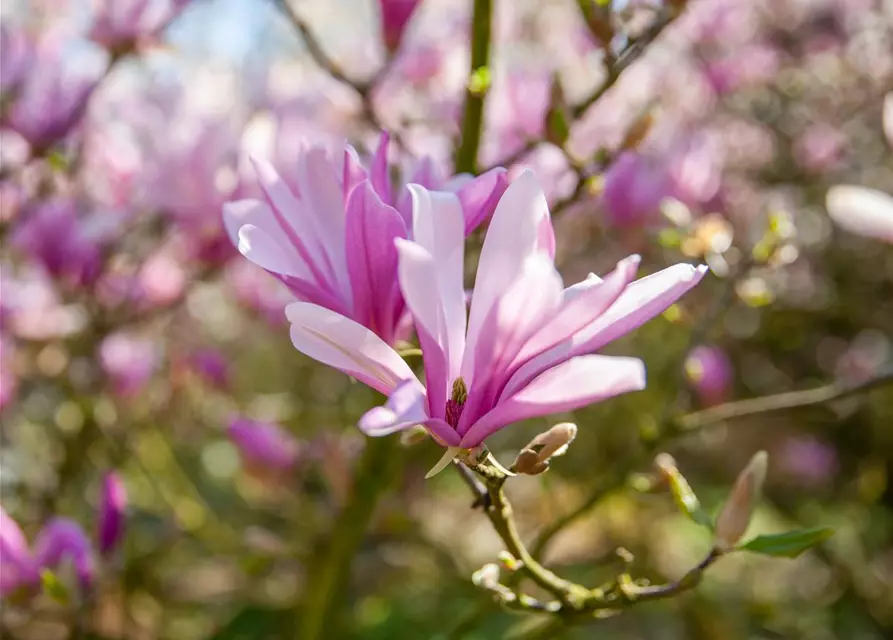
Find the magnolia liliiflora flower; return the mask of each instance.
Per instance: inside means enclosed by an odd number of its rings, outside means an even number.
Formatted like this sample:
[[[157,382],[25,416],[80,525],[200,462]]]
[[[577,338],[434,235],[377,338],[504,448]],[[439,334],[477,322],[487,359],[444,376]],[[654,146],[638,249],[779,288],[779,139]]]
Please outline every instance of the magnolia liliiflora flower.
[[[325,308],[368,328],[390,345],[395,343],[401,327],[408,327],[404,301],[397,280],[397,250],[393,241],[416,237],[408,193],[395,193],[390,183],[387,159],[388,138],[385,133],[367,171],[356,152],[349,146],[345,149],[342,170],[338,171],[324,148],[310,148],[298,157],[296,191],[292,190],[267,161],[253,160],[266,201],[247,199],[224,205],[224,220],[231,239],[245,257],[277,276],[299,300]],[[464,175],[455,176],[442,188],[454,190],[462,218],[462,239],[488,217],[506,186],[505,170],[497,168],[476,178]],[[423,163],[415,175],[427,182],[431,167]]]
[[[306,301],[287,306],[293,344],[310,357],[341,370],[390,397],[386,405],[365,413],[358,426],[369,436],[381,436],[422,424],[437,442],[449,448],[440,468],[463,449],[474,449],[493,433],[516,421],[577,408],[645,385],[644,363],[635,358],[593,355],[595,351],[663,311],[702,278],[707,268],[680,264],[634,282],[639,256],[625,258],[604,280],[594,276],[565,289],[553,263],[555,242],[548,208],[542,189],[531,172],[524,172],[511,183],[496,207],[481,253],[468,315],[463,287],[464,227],[462,209],[456,196],[411,185],[414,240],[397,239],[399,286],[413,319],[423,353],[425,380],[424,386],[397,352],[366,327],[327,308]]]

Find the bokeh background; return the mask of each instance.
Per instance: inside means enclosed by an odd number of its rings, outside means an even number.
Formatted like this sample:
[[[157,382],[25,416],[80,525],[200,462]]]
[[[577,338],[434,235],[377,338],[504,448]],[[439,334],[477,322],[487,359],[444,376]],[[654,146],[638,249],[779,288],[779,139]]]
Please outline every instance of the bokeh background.
[[[646,274],[678,261],[707,261],[713,272],[676,306],[610,348],[646,360],[649,388],[581,411],[504,429],[488,443],[505,464],[547,424],[577,421],[579,437],[546,475],[513,479],[507,487],[525,540],[552,535],[542,557],[557,572],[593,587],[618,574],[617,546],[633,552],[633,574],[657,580],[681,577],[708,550],[711,538],[677,511],[665,490],[649,490],[653,455],[669,451],[709,511],[719,507],[741,467],[760,449],[770,453],[768,480],[750,532],[832,525],[834,537],[793,561],[736,554],[717,563],[695,591],[587,625],[553,630],[543,637],[641,639],[757,638],[882,639],[893,630],[893,391],[882,383],[835,401],[794,395],[794,407],[687,427],[683,414],[744,399],[814,389],[827,395],[889,376],[893,353],[893,251],[889,243],[837,227],[824,206],[829,187],[843,182],[893,192],[893,154],[882,124],[884,96],[893,89],[893,3],[888,0],[618,0],[607,2],[492,0],[492,52],[485,74],[469,74],[472,13],[473,0],[421,0],[403,30],[384,29],[380,3],[364,0],[2,0],[2,59],[0,338],[0,485],[3,508],[31,541],[51,517],[69,517],[94,536],[102,475],[115,469],[127,489],[126,534],[97,567],[93,587],[83,594],[60,573],[64,595],[6,598],[0,611],[4,639],[475,638],[528,637],[538,620],[508,613],[469,579],[503,547],[457,475],[422,478],[442,452],[434,443],[366,442],[353,425],[381,397],[337,372],[317,365],[291,348],[283,308],[290,294],[232,249],[219,219],[223,202],[258,192],[248,154],[269,158],[286,176],[304,145],[374,147],[382,127],[392,132],[394,175],[429,156],[436,172],[450,176],[469,85],[486,88],[477,161],[461,169],[533,168],[547,191],[556,221],[559,266],[567,283],[608,269],[625,254],[641,253]],[[278,446],[259,461],[230,428],[236,419],[279,425]],[[303,622],[329,598],[322,635],[307,634]],[[353,559],[343,580],[325,564],[334,547]]]

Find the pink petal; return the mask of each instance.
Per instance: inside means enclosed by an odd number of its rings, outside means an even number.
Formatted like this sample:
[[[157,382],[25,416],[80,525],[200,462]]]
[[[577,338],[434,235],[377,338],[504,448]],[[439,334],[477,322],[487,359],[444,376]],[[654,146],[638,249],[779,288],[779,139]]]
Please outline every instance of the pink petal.
[[[645,385],[645,366],[639,359],[596,355],[589,355],[572,358],[543,373],[518,392],[498,405],[474,424],[462,438],[459,446],[471,448],[478,445],[495,432],[504,427],[515,422],[554,413],[570,411],[623,393],[643,389]]]
[[[242,226],[249,224],[256,226],[271,235],[282,234],[271,208],[263,201],[251,199],[245,199],[226,203],[222,206],[224,225],[228,235],[234,246],[238,246],[239,240],[238,235]]]
[[[363,167],[358,154],[352,146],[346,145],[344,153],[342,184],[343,199],[346,204],[352,192],[355,187],[368,178],[365,168]]]
[[[708,270],[706,266],[694,267],[684,263],[675,265],[630,284],[607,311],[571,338],[557,345],[528,361],[513,374],[502,395],[507,397],[543,371],[568,358],[594,352],[615,339],[635,329],[664,311],[684,294],[698,284]],[[583,288],[577,288],[571,295],[582,295]]]
[[[528,257],[519,276],[496,302],[481,328],[476,351],[466,355],[475,359],[475,380],[469,387],[468,398],[458,425],[459,434],[471,427],[478,418],[493,407],[500,391],[506,381],[510,365],[531,335],[535,334],[553,316],[561,304],[562,282],[550,259],[543,254]]]
[[[458,376],[465,345],[466,321],[465,293],[463,280],[464,268],[464,219],[458,198],[452,194],[441,192],[430,192],[417,185],[408,185],[413,201],[413,239],[431,255],[436,271],[436,283],[445,324],[444,349],[448,356],[448,382]]]
[[[544,223],[548,225],[549,213],[546,199],[540,186],[530,171],[525,171],[512,182],[501,199],[492,218],[480,257],[468,324],[466,353],[474,355],[482,325],[501,295],[505,292],[521,271],[528,257],[542,250],[540,238]],[[463,359],[462,375],[467,383],[472,383],[474,375],[474,356]]]
[[[395,389],[384,406],[376,407],[366,412],[359,421],[358,426],[366,435],[374,437],[382,436],[406,429],[427,420],[428,416],[425,411],[426,401],[425,390],[416,380],[412,379],[404,382]]]
[[[458,190],[457,194],[461,204],[465,220],[465,234],[467,235],[474,231],[479,225],[491,215],[508,186],[508,175],[505,169],[497,167],[469,181]]]
[[[394,287],[397,275],[397,252],[394,242],[395,238],[406,238],[406,230],[402,217],[391,207],[382,202],[367,180],[353,191],[347,206],[347,225],[346,232],[347,266],[354,302],[354,319],[372,329],[387,342],[393,342],[393,332],[398,320],[393,315],[397,309],[393,297],[400,294]]]
[[[867,237],[877,238],[889,243],[893,243],[893,196],[880,191],[858,186],[838,185],[829,189],[826,198],[826,206],[830,215],[838,225],[850,232]]]
[[[237,248],[241,254],[257,265],[272,272],[288,276],[293,276],[306,280],[313,279],[307,266],[299,256],[284,245],[280,239],[281,235],[270,235],[262,229],[250,224],[242,225],[238,235]]]
[[[618,263],[617,268],[602,281],[577,295],[564,296],[563,303],[558,311],[525,345],[515,360],[515,367],[520,365],[543,352],[568,339],[601,316],[619,297],[635,277],[637,268],[641,261],[640,255],[633,255]]]
[[[371,331],[352,320],[320,306],[303,302],[295,302],[286,307],[286,315],[291,323],[290,333],[293,344],[299,351],[320,362],[338,369],[356,378],[379,392],[389,395],[403,381],[415,378],[411,369],[395,351]]]
[[[398,275],[405,302],[413,318],[420,345],[423,352],[429,411],[430,417],[443,417],[450,384],[450,346],[442,297],[439,290],[438,269],[431,254],[416,243],[398,239],[396,243],[399,254]]]
[[[347,298],[350,294],[346,263],[344,238],[345,230],[345,210],[342,188],[338,181],[338,172],[332,164],[325,150],[321,148],[310,148],[300,155],[298,161],[298,181],[302,201],[314,223],[314,228],[318,234],[327,270],[333,281],[341,284],[340,289]]]

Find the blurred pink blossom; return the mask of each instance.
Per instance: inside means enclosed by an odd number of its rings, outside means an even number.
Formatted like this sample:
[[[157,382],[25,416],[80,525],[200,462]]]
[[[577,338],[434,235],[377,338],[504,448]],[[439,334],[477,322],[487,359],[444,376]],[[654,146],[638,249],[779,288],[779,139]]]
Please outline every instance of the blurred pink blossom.
[[[695,348],[690,352],[685,361],[684,367],[686,378],[702,404],[709,405],[718,404],[727,400],[730,394],[733,380],[733,370],[732,365],[725,353],[719,347],[702,345]]]
[[[126,333],[120,332],[107,336],[99,346],[99,361],[115,392],[122,396],[132,396],[140,393],[157,369],[160,363],[159,347],[153,340]]]
[[[24,534],[16,521],[9,516],[0,505],[0,598],[8,596],[22,588],[33,588],[39,584],[39,568],[30,550]]]
[[[136,43],[153,37],[166,27],[191,0],[93,0],[94,19],[89,35],[92,40],[109,49],[116,50],[132,46]]]
[[[34,53],[29,39],[25,32],[16,25],[3,21],[0,25],[0,94],[6,96],[7,92],[14,91],[24,79],[29,71]]]
[[[99,230],[79,216],[77,203],[69,197],[59,196],[34,205],[24,212],[12,235],[11,244],[27,254],[29,258],[44,268],[51,277],[82,286],[88,286],[95,282],[100,273],[102,259]]]
[[[138,297],[140,303],[151,307],[158,306],[167,306],[178,300],[183,293],[186,285],[186,274],[180,262],[170,249],[162,248],[149,257],[143,264],[139,272],[138,279],[139,290]]]
[[[801,482],[808,485],[819,485],[829,482],[838,473],[838,460],[836,450],[830,445],[822,442],[812,437],[803,436],[786,438],[772,455],[774,463],[781,472],[792,475]]]
[[[89,539],[80,525],[69,519],[56,517],[49,521],[38,534],[33,545],[35,562],[38,568],[56,570],[69,561],[72,565],[81,589],[85,591],[91,588],[95,579],[96,569],[92,546]]]
[[[252,469],[279,472],[286,472],[292,469],[298,461],[299,445],[294,437],[277,424],[256,421],[241,417],[232,420],[228,429],[228,435],[239,450],[247,467]]]
[[[119,475],[114,472],[108,472],[103,476],[102,481],[97,520],[97,541],[99,554],[106,555],[113,551],[120,543],[123,536],[125,521],[125,512],[127,504],[127,494],[125,485]]]

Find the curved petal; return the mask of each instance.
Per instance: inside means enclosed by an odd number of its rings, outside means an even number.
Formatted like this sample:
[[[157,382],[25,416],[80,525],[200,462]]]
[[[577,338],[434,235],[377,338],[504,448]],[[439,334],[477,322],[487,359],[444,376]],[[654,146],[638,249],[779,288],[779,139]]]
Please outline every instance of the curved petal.
[[[469,318],[466,351],[470,356],[463,359],[461,372],[467,384],[472,384],[474,375],[474,355],[482,325],[501,295],[505,292],[521,271],[527,258],[542,251],[540,239],[544,225],[551,226],[546,198],[536,179],[530,171],[525,171],[511,183],[500,200],[493,215],[480,256]]]
[[[492,214],[508,186],[508,174],[504,168],[496,167],[462,185],[457,191],[457,195],[461,204],[465,222],[465,235],[470,234],[485,220]]]
[[[443,300],[439,290],[438,271],[433,258],[424,248],[413,242],[397,239],[396,243],[399,255],[398,276],[406,305],[412,315],[421,348],[424,354],[424,362],[429,412],[430,417],[443,418],[450,383],[450,346],[443,306]]]
[[[388,169],[388,153],[390,138],[388,131],[382,131],[380,135],[378,146],[372,159],[372,164],[370,174],[372,185],[382,200],[387,204],[393,206],[395,202]]]
[[[394,317],[397,306],[393,296],[399,296],[399,290],[396,286],[398,257],[394,239],[407,237],[403,218],[391,207],[382,202],[368,181],[363,181],[351,194],[347,207],[347,226],[345,234],[345,242],[347,250],[347,264],[354,304],[354,319],[373,330],[388,343],[392,343],[398,318]]]
[[[376,407],[368,411],[363,415],[358,423],[358,428],[368,436],[377,437],[391,434],[425,422],[428,418],[425,408],[426,404],[425,390],[414,378],[400,384],[389,397],[385,405]]]
[[[467,354],[475,360],[475,380],[469,387],[468,397],[457,428],[460,434],[470,428],[478,418],[493,407],[500,391],[507,381],[509,367],[527,340],[549,321],[561,304],[562,284],[560,276],[549,258],[542,254],[529,257],[518,277],[499,298],[481,328],[475,352]]]
[[[233,245],[238,247],[239,241],[239,231],[245,224],[251,224],[274,236],[281,232],[272,210],[264,201],[253,199],[244,199],[225,203],[222,208],[222,215],[225,229]]]
[[[337,313],[311,303],[297,302],[286,306],[286,315],[291,324],[290,336],[294,345],[301,352],[318,361],[338,369],[356,378],[379,392],[390,395],[402,381],[415,378],[413,372],[400,356],[369,329]]]
[[[645,370],[643,361],[633,358],[590,355],[572,358],[541,374],[522,389],[498,405],[474,424],[462,438],[460,446],[469,448],[477,446],[496,431],[514,422],[559,412],[570,411],[623,393],[643,389],[645,385]]]
[[[682,296],[700,282],[709,269],[703,265],[696,267],[682,262],[631,283],[604,314],[573,336],[528,361],[513,374],[502,395],[506,398],[542,372],[571,357],[592,353],[619,337],[630,332],[661,313]],[[576,290],[573,295],[579,295],[580,290]]]
[[[465,345],[466,319],[465,291],[463,282],[464,260],[464,223],[462,211],[458,198],[452,194],[441,192],[430,192],[418,185],[408,185],[413,201],[413,239],[431,255],[436,273],[436,285],[445,322],[444,349],[448,356],[448,382],[458,376]]]
[[[830,215],[839,226],[853,233],[864,236],[877,238],[889,243],[893,243],[893,196],[877,190],[858,186],[838,185],[829,189],[826,198],[826,206]]]
[[[304,280],[313,279],[308,268],[299,255],[285,247],[279,239],[280,235],[271,235],[262,229],[251,224],[247,224],[242,226],[238,233],[237,247],[240,253],[255,264],[265,269],[282,275],[298,277]]]

